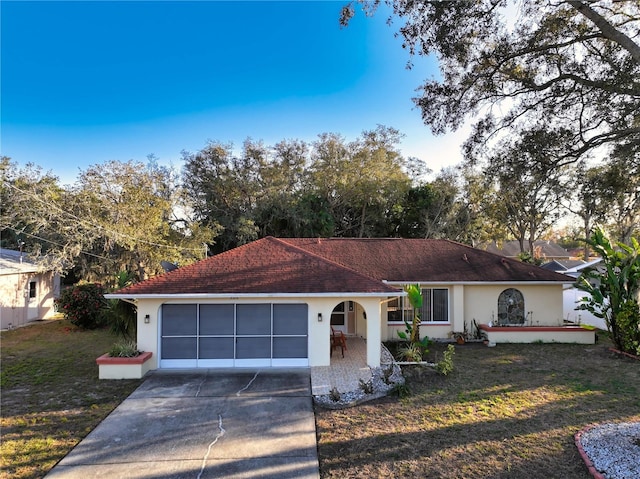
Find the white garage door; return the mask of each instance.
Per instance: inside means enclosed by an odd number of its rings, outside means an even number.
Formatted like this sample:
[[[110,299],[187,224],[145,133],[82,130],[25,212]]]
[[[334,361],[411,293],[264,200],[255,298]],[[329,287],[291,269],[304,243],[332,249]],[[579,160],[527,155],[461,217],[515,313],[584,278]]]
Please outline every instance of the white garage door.
[[[229,367],[279,367],[308,366],[308,304],[257,303],[253,304],[166,304],[162,306],[160,336],[160,368]]]

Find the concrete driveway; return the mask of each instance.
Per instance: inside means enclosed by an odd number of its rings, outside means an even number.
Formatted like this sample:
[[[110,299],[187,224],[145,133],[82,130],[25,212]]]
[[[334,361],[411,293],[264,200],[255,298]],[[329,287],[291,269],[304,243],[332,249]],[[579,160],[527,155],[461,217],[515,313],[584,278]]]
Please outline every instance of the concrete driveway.
[[[308,370],[243,372],[237,370],[155,372],[64,458],[46,477],[51,479],[70,478],[194,478],[319,478],[315,426]]]

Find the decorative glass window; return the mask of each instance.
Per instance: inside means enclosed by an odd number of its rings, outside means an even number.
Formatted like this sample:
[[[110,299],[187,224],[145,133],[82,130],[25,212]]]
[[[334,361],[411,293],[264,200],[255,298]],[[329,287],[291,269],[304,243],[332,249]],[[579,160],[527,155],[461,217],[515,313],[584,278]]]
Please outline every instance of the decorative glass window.
[[[449,300],[448,289],[443,288],[422,289],[423,305],[420,311],[421,322],[449,322]],[[413,317],[413,309],[407,297],[401,297],[388,302],[387,306],[388,316],[388,322],[395,322],[412,321]]]
[[[525,325],[525,309],[524,298],[521,292],[514,288],[508,288],[501,293],[498,299],[498,326],[515,325]]]

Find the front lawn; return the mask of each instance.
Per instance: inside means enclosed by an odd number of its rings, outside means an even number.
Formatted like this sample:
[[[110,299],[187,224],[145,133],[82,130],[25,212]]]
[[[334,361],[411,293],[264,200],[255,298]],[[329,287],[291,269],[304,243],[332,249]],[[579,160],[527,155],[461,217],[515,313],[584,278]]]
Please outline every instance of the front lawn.
[[[600,333],[600,342],[594,346],[541,344],[525,345],[498,345],[495,349],[472,343],[456,347],[455,371],[446,378],[420,367],[408,367],[404,369],[411,395],[402,399],[390,398],[338,411],[318,409],[316,413],[321,478],[368,478],[377,477],[412,478],[525,478],[538,477],[590,479],[573,442],[574,433],[590,423],[640,421],[640,362],[608,352],[610,342]],[[40,478],[140,384],[141,380],[99,381],[95,358],[108,350],[114,339],[106,330],[79,331],[65,321],[51,321],[1,333],[1,465],[0,478]],[[434,345],[432,349],[441,353],[443,345]]]
[[[344,410],[317,409],[316,416],[321,478],[523,478],[561,478],[590,479],[589,474],[574,444],[574,434],[584,426],[594,423],[640,421],[640,362],[608,352],[610,344],[605,334],[599,334],[600,342],[593,346],[551,344],[499,345],[494,348],[469,343],[456,347],[455,370],[449,377],[441,377],[429,369],[416,366],[402,368],[412,395],[402,399],[390,398]],[[433,345],[432,349],[441,351],[444,345]]]
[[[41,478],[105,417],[140,384],[141,380],[111,381],[98,381],[98,369],[95,358],[107,351],[116,338],[105,330],[81,331],[62,319],[36,323],[29,326],[1,333],[1,360],[0,367],[1,411],[0,478]]]

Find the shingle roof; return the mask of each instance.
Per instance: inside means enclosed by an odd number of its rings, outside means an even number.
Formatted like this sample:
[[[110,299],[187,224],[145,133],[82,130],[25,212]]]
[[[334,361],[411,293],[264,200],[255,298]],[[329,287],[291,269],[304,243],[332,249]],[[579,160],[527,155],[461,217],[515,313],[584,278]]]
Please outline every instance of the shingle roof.
[[[372,278],[393,282],[519,282],[542,281],[568,281],[567,277],[538,267],[448,240],[420,239],[397,239],[391,238],[377,239],[331,238],[329,239],[286,239],[282,240],[341,264],[349,266]]]
[[[531,265],[446,240],[333,238],[329,239],[295,238],[278,239],[267,237],[120,290],[117,294],[145,295],[184,294],[271,294],[371,293],[390,294],[398,291],[385,282],[407,283],[411,282],[430,283],[504,282],[572,282],[572,278]]]
[[[116,294],[258,294],[279,293],[283,294],[344,293],[352,292],[369,293],[394,293],[396,289],[351,269],[272,237],[267,237],[206,259],[188,266],[183,267],[120,290]]]

